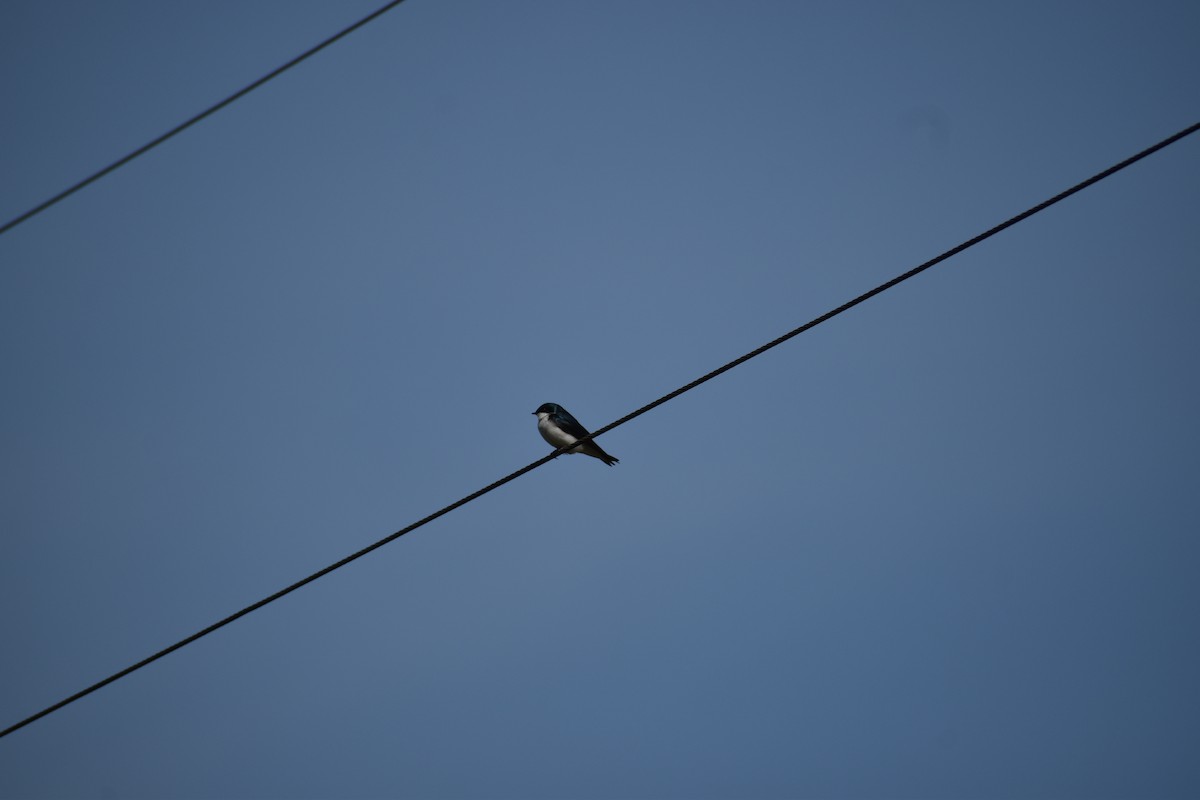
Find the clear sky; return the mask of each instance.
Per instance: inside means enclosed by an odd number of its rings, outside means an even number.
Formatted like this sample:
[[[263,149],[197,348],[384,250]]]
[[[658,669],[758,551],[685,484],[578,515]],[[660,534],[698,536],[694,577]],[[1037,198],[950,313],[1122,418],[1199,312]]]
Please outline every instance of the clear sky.
[[[148,155],[0,238],[0,728],[12,723],[545,454],[532,410],[556,401],[594,429],[1200,119],[1200,4],[1193,2],[631,2],[413,0]],[[0,798],[1186,798],[1198,797],[1200,485],[1200,136],[1193,137],[600,439],[620,465],[566,456],[207,638],[0,741]],[[183,3],[10,0],[0,5],[0,218],[9,219],[263,74],[376,7],[381,0]]]

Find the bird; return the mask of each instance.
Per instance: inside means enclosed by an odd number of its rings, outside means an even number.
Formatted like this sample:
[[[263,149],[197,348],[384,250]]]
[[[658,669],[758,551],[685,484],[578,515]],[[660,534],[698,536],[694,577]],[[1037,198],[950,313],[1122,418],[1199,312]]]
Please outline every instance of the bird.
[[[589,433],[571,414],[559,405],[554,403],[543,403],[533,414],[538,417],[537,428],[542,437],[555,448],[567,446],[572,444]],[[597,458],[609,466],[618,463],[618,459],[607,454],[594,440],[590,440],[565,452],[569,454],[581,453]]]

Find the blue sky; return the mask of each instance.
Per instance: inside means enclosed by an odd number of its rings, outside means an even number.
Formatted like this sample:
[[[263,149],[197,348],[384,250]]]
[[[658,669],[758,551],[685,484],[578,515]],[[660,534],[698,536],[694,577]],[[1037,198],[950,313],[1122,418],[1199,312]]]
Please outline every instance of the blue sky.
[[[594,429],[1196,121],[1200,8],[1193,3],[410,2],[148,155],[0,238],[0,531],[0,724],[8,725],[545,454],[530,411],[557,401]],[[1193,137],[602,438],[620,465],[564,457],[273,605],[0,741],[0,796],[7,798],[1017,798],[1193,798],[1200,790],[1197,737],[1200,385],[1194,365],[1200,329],[1200,141]],[[380,3],[13,3],[0,6],[0,217],[8,220],[363,16]]]

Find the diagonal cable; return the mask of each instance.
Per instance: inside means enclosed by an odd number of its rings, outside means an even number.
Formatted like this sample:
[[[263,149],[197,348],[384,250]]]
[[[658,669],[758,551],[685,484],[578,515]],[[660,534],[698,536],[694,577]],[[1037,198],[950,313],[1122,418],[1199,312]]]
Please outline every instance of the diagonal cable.
[[[265,75],[114,162],[83,179],[45,201],[0,226],[0,235],[33,217],[161,144],[256,89],[400,4],[403,0],[392,0],[385,5],[326,39]]]
[[[586,442],[633,419],[893,287],[1067,198],[1162,149],[1200,130],[1199,122],[1169,137],[970,239],[742,356],[673,391],[580,439],[576,443]],[[0,731],[1,738],[153,662],[310,583],[545,464],[565,452],[567,448],[558,449],[475,492],[252,604],[116,673]]]

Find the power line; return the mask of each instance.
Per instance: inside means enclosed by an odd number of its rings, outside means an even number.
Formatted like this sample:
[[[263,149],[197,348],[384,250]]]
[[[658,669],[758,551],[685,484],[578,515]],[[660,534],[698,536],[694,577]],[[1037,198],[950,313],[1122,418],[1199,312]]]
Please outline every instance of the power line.
[[[383,6],[267,74],[130,153],[87,177],[40,204],[0,226],[0,235],[47,209],[161,144],[237,100],[332,44],[402,3],[405,0],[392,0]]]
[[[578,440],[588,441],[627,422],[887,290],[1100,181],[1154,153],[1200,130],[1199,122],[1120,162],[1072,187],[896,277],[683,386]],[[139,669],[328,574],[414,530],[541,466],[565,452],[566,448],[558,448],[542,458],[314,573],[100,681],[32,715],[0,732],[1,738]]]

